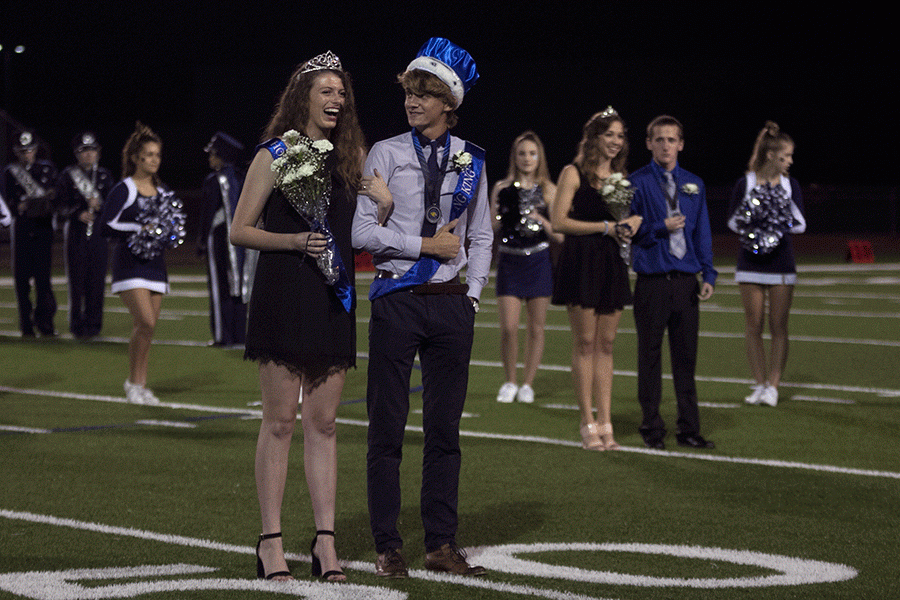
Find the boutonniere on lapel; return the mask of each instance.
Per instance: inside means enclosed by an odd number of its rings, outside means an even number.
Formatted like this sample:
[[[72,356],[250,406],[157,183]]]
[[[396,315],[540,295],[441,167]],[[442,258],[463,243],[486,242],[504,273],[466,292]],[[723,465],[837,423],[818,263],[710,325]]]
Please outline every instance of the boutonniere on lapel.
[[[460,150],[453,154],[451,161],[451,166],[458,174],[472,165],[472,155],[468,152]]]
[[[691,195],[695,195],[699,193],[699,185],[692,183],[687,183],[682,186],[681,191],[686,194]]]

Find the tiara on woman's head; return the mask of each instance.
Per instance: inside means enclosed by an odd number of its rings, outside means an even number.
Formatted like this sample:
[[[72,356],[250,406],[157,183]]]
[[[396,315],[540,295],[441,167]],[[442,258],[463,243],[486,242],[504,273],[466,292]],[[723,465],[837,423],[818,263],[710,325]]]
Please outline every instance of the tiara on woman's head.
[[[343,71],[340,59],[335,54],[330,51],[326,51],[326,52],[315,57],[306,62],[300,72],[300,74],[318,70],[328,70]]]
[[[600,118],[607,118],[615,116],[619,116],[617,112],[611,105],[604,110],[600,113]]]

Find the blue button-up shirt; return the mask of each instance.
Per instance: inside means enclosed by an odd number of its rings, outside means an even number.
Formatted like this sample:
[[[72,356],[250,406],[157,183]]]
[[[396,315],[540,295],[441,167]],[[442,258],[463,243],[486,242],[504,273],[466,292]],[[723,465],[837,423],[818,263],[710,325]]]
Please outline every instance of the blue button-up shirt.
[[[667,217],[667,201],[664,191],[664,169],[652,160],[649,164],[628,176],[634,190],[632,210],[643,217],[643,222],[633,239],[632,262],[634,271],[640,274],[655,274],[677,271],[688,273],[702,273],[703,282],[715,285],[718,273],[713,266],[711,235],[704,185],[702,179],[676,165],[672,172],[675,180],[677,200],[681,212],[685,217],[685,236],[687,251],[681,260],[669,252],[669,232],[664,222]]]

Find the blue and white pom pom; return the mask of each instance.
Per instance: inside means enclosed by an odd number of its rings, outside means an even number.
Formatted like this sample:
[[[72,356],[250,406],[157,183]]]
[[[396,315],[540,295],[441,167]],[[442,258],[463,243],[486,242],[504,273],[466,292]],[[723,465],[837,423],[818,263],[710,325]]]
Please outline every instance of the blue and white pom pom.
[[[160,254],[165,247],[174,248],[183,243],[186,234],[185,227],[185,217],[182,201],[174,196],[172,191],[163,192],[158,202],[150,206],[137,219],[143,226],[140,230],[135,232],[129,237],[128,246],[134,255],[144,260],[149,260]]]
[[[793,217],[790,207],[790,202],[784,190],[779,186],[757,186],[752,192],[742,203],[735,220],[742,246],[751,252],[758,255],[771,253],[780,243],[784,233],[793,226]]]

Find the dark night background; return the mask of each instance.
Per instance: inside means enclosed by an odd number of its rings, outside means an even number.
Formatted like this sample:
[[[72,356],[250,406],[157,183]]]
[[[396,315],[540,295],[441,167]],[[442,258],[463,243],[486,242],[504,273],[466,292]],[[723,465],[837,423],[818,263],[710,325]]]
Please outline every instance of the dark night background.
[[[0,9],[0,41],[4,47],[3,110],[46,140],[58,168],[72,162],[70,140],[79,129],[95,129],[105,149],[101,162],[118,176],[121,147],[138,119],[155,129],[164,139],[162,178],[178,190],[198,189],[208,170],[202,149],[215,130],[225,130],[252,148],[295,64],[331,48],[353,75],[360,119],[369,144],[407,129],[400,90],[394,79],[429,36],[445,36],[471,52],[482,76],[459,110],[460,123],[453,133],[486,147],[490,182],[505,175],[510,141],[525,129],[534,129],[544,140],[553,177],[573,158],[583,123],[595,112],[613,104],[629,125],[631,171],[650,160],[644,142],[644,125],[660,112],[674,115],[686,125],[686,146],[679,162],[707,180],[713,217],[721,196],[744,171],[755,135],[767,119],[776,121],[796,140],[794,175],[810,192],[852,190],[865,204],[846,204],[861,228],[879,211],[878,227],[893,219],[892,234],[896,231],[895,137],[898,123],[887,106],[896,86],[893,72],[886,9],[841,5],[841,13],[784,8],[776,4],[688,3],[683,2],[527,4],[451,2],[340,2],[256,3],[249,8],[233,3],[100,2],[38,3],[13,0]],[[23,55],[9,52],[18,43],[27,47]]]

